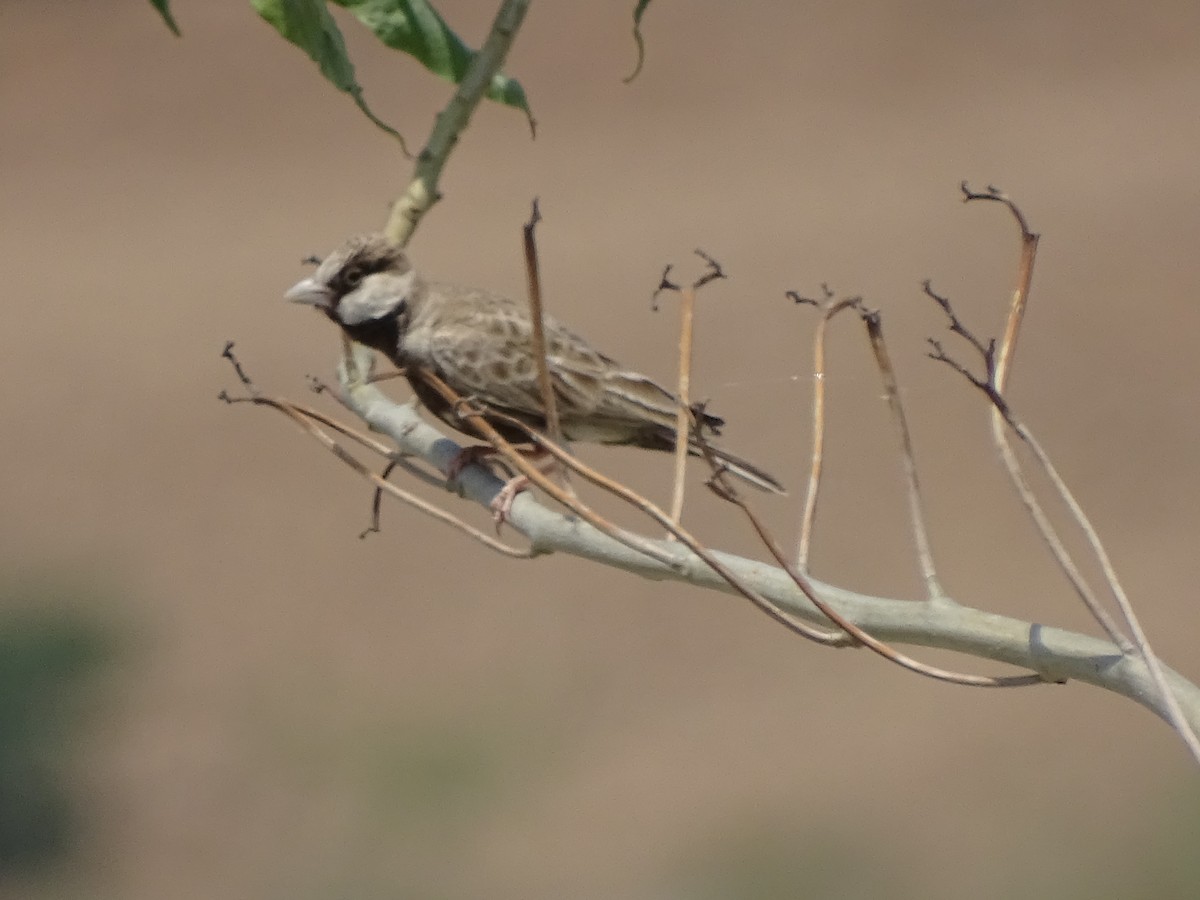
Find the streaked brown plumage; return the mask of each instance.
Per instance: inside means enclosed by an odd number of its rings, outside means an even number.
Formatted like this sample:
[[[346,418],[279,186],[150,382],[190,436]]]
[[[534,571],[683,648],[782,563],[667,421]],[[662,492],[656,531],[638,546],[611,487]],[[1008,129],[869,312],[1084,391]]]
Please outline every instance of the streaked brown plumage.
[[[405,370],[415,393],[432,413],[459,431],[464,426],[446,402],[413,372],[415,367],[428,367],[460,395],[472,397],[541,431],[546,427],[532,344],[532,325],[527,304],[487,291],[425,281],[413,269],[404,251],[377,233],[353,237],[321,263],[314,275],[297,283],[284,295],[290,300],[318,306],[353,339],[379,351]],[[628,370],[551,317],[545,319],[548,364],[564,437],[570,441],[631,445],[665,452],[674,450],[677,397],[644,375]],[[709,445],[732,473],[762,489],[782,493],[784,488],[769,474],[720,448]],[[526,442],[525,434],[498,421],[493,424],[509,440]],[[724,420],[705,413],[703,426],[716,435]]]

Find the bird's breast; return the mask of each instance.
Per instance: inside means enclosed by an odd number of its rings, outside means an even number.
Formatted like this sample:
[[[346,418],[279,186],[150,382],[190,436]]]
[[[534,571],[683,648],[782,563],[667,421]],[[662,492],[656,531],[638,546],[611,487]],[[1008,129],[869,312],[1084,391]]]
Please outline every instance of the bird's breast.
[[[413,363],[429,365],[433,358],[433,330],[429,326],[418,323],[409,328],[403,335],[399,337],[398,346],[399,355],[406,360],[406,364]]]

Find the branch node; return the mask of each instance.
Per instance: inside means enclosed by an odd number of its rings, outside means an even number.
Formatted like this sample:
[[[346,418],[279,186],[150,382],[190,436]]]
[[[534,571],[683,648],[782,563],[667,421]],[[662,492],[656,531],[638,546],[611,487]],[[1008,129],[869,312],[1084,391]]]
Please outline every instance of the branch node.
[[[525,233],[527,237],[532,237],[534,231],[536,227],[542,220],[542,216],[540,211],[539,198],[534,197],[531,202],[531,214],[529,219],[524,226]]]
[[[715,280],[729,278],[718,261],[710,255],[701,249],[698,248],[693,252],[704,261],[706,265],[706,270],[693,284],[693,289],[698,289]]]
[[[651,307],[652,311],[657,312],[659,308],[658,297],[665,291],[679,292],[681,290],[680,286],[669,279],[669,274],[673,268],[673,264],[667,264],[664,268],[660,278],[660,282],[652,294],[652,300]]]

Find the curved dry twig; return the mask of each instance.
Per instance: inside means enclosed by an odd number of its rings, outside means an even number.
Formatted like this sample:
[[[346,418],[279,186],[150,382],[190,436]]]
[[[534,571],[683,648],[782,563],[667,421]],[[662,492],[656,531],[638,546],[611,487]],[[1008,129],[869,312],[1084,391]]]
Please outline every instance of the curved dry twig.
[[[998,355],[994,363],[989,361],[989,384],[992,390],[984,392],[993,400],[992,425],[993,437],[1012,480],[1028,509],[1041,511],[1034,499],[1032,509],[1025,496],[1033,496],[1008,437],[1009,427],[1029,446],[1082,532],[1101,568],[1110,592],[1133,636],[1133,641],[1162,700],[1167,718],[1195,760],[1200,763],[1200,740],[1168,683],[1164,668],[1152,648],[1097,532],[1047,455],[1025,427],[1016,421],[1006,403],[996,403],[1003,395],[1012,366],[1030,292],[1039,235],[1033,232],[1020,208],[1000,190],[989,185],[986,196],[971,192],[965,181],[962,186],[965,201],[987,199],[1002,202],[1013,216],[1020,230],[1021,248],[1017,281]],[[1085,604],[1105,629],[1115,628],[1094,597],[1084,596]],[[1057,537],[1045,516],[1032,515],[1043,535]],[[1123,634],[1113,639],[1126,655],[1131,651]]]
[[[866,326],[899,440],[906,481],[911,524],[922,575],[926,588],[927,598],[931,599],[946,596],[937,577],[921,494],[915,455],[895,372],[884,340],[880,313],[876,310],[868,310],[860,306],[860,314]]]
[[[651,501],[622,484],[605,476],[586,465],[522,421],[495,411],[488,411],[485,415],[525,432],[532,442],[588,481],[643,512],[667,530],[723,579],[729,586],[778,623],[805,638],[829,646],[849,646],[844,633],[823,631],[807,625],[748,586],[696,538]],[[586,507],[577,507],[552,491],[547,491],[556,500],[584,517],[586,521],[603,531],[612,526]],[[539,474],[538,486],[545,490],[546,479]],[[454,394],[447,386],[445,397]],[[483,425],[495,433],[484,420]],[[508,449],[515,453],[510,444]]]
[[[545,335],[545,317],[542,299],[539,262],[535,234],[536,227],[542,220],[538,201],[535,197],[531,205],[531,214],[523,229],[523,241],[527,278],[527,290],[530,310],[532,349],[545,416],[547,432],[556,443],[564,443],[555,393],[550,373]],[[571,490],[565,468],[558,467],[565,490]]]
[[[1008,676],[987,676],[956,672],[929,665],[903,653],[872,636],[823,600],[807,577],[789,561],[776,540],[728,478],[726,466],[712,454],[711,449],[703,437],[697,434],[701,450],[714,473],[708,483],[717,496],[739,507],[751,524],[761,542],[794,583],[822,613],[859,643],[886,659],[915,673],[941,681],[972,687],[1019,687],[1045,683],[1046,679],[1040,674]],[[943,595],[937,594],[932,599],[941,599]]]
[[[1171,715],[1144,662],[1138,654],[1124,655],[1108,640],[978,609],[961,600],[915,601],[863,595],[809,578],[818,595],[878,640],[949,650],[1034,670],[1047,681],[1076,680],[1110,690],[1145,707],[1170,723]],[[555,512],[525,494],[513,507],[508,521],[529,538],[536,552],[562,552],[653,580],[674,580],[729,594],[741,594],[710,565],[678,543],[651,541],[670,561],[662,561],[608,537],[577,516]],[[420,419],[411,404],[393,402],[372,384],[348,380],[345,370],[339,372],[344,395],[359,417],[374,430],[387,435],[400,447],[440,469],[462,452],[462,447]],[[780,567],[714,550],[710,555],[741,582],[777,608],[814,624],[828,621]],[[479,466],[470,466],[461,474],[462,497],[486,508],[502,487],[500,480]],[[1170,669],[1166,676],[1189,721],[1200,727],[1200,687]]]
[[[1073,558],[1028,481],[1005,430],[993,430],[993,438],[1012,484],[1021,502],[1055,562],[1081,601],[1108,636],[1123,652],[1131,652],[1132,645],[1102,604]],[[947,354],[939,342],[931,339],[930,358],[947,365],[983,393],[993,405],[994,413],[1012,427],[1017,421],[1008,403],[995,385],[996,353],[994,340],[984,344],[959,320],[947,298],[937,294],[926,282],[925,293],[940,306],[951,322],[950,330],[959,335],[984,358],[986,376],[976,376],[964,365]]]
[[[698,248],[694,253],[707,263],[706,271],[688,287],[680,287],[668,279],[672,265],[665,267],[659,286],[654,293],[654,301],[662,291],[671,291],[680,294],[679,359],[677,373],[677,395],[678,405],[675,427],[674,475],[670,513],[671,520],[678,525],[682,519],[686,481],[686,465],[689,454],[688,434],[691,428],[691,376],[693,364],[694,330],[696,292],[702,287],[715,280],[727,277],[719,262]]]
[[[620,528],[598,514],[579,499],[556,484],[521,455],[517,448],[503,437],[488,421],[488,417],[503,418],[498,413],[478,407],[459,395],[434,373],[426,369],[420,369],[418,375],[454,407],[460,417],[466,422],[522,475],[558,502],[578,515],[602,533],[630,548],[668,565],[675,565],[675,560],[649,540]],[[559,462],[570,457],[564,450]]]
[[[822,318],[818,323],[814,338],[814,375],[812,399],[812,448],[809,480],[802,509],[796,555],[796,567],[802,571],[807,571],[815,522],[824,458],[826,414],[826,346],[829,324],[837,314],[860,303],[860,297],[845,298],[835,302],[829,287],[822,285],[826,299],[821,303],[789,292],[788,296],[798,303],[809,303],[822,309]]]
[[[230,361],[247,392],[245,397],[233,396],[222,390],[218,398],[229,404],[247,403],[270,408],[282,413],[349,467],[380,490],[384,491],[438,520],[457,529],[497,552],[513,558],[529,558],[535,554],[529,549],[517,548],[498,540],[441,508],[397,486],[371,470],[339,444],[317,424],[329,427],[388,458],[392,458],[392,452],[382,445],[348,427],[336,422],[323,414],[283,399],[264,395],[256,388],[233,353],[233,343],[226,344],[223,356]]]

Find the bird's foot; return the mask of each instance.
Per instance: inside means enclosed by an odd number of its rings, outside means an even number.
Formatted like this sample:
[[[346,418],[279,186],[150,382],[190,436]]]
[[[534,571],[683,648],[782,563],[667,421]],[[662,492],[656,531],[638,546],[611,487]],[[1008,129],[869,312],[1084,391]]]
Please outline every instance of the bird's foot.
[[[497,534],[503,525],[507,521],[516,497],[529,488],[531,482],[529,478],[523,475],[518,475],[508,480],[488,505],[492,511]]]
[[[481,444],[461,448],[448,464],[446,471],[447,479],[456,480],[466,468],[474,464],[485,464],[491,462],[504,469],[505,473],[511,477],[512,469],[502,460],[495,458],[503,455],[494,447],[487,444]],[[542,460],[550,454],[540,447],[517,446],[513,449],[522,456],[534,462]]]
[[[447,478],[452,481],[457,480],[465,469],[472,465],[486,463],[490,458],[495,456],[498,452],[494,447],[485,444],[462,447],[449,462],[446,471]]]
[[[489,445],[484,444],[464,447],[447,464],[446,475],[452,481],[458,479],[466,468],[475,464],[486,465],[490,463],[502,470],[507,480],[489,504],[498,533],[508,518],[515,498],[531,486],[531,479],[524,475],[514,475],[504,459],[499,459],[499,451]],[[516,447],[517,453],[533,461],[543,460],[549,455],[539,447]]]

